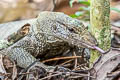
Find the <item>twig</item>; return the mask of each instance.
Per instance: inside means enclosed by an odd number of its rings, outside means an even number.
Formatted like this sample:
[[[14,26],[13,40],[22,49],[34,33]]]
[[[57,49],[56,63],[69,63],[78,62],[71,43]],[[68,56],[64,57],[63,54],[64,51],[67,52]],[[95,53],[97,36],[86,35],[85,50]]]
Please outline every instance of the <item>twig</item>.
[[[77,59],[76,57],[75,59],[75,64],[74,62],[75,66],[74,64],[74,71],[76,69],[78,60]],[[76,56],[75,50],[73,53],[74,56]]]
[[[69,57],[62,57],[54,58],[42,61],[43,63],[53,61],[64,59],[72,59],[77,58],[81,58],[81,56],[71,56]]]
[[[0,76],[7,76],[12,74],[10,73],[1,73],[0,71]]]
[[[77,66],[75,70],[79,70],[77,69],[87,65],[87,63],[83,63],[85,64],[81,64]]]
[[[61,66],[72,61],[73,61],[73,59],[69,59],[71,60],[66,61],[59,65]]]
[[[39,79],[39,80],[43,80],[53,77],[60,75],[62,75],[62,73],[57,73],[59,74],[56,74],[44,77],[44,78]]]
[[[95,78],[92,76],[87,75],[89,74],[84,74],[71,72],[58,72],[58,73],[53,75],[47,76],[43,78],[42,78],[38,80],[43,80],[53,77],[60,75],[65,75],[66,77],[69,76],[69,79],[73,79],[81,77],[88,77]]]
[[[22,75],[33,74],[33,72],[28,72],[24,73],[20,73],[17,75]]]
[[[71,76],[68,78],[73,79],[81,77],[90,77],[95,79],[96,78],[92,76],[88,76],[88,74],[84,74],[76,73],[71,73]]]
[[[13,71],[12,76],[12,80],[16,80],[15,79],[17,76],[18,75],[16,65],[14,61],[13,62]]]

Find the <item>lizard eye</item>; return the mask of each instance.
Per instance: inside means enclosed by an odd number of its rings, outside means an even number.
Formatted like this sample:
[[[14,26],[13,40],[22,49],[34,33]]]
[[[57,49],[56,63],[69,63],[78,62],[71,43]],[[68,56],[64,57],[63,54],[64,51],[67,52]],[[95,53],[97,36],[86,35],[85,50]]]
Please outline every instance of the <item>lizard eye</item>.
[[[75,30],[73,28],[69,28],[69,31],[75,33]]]

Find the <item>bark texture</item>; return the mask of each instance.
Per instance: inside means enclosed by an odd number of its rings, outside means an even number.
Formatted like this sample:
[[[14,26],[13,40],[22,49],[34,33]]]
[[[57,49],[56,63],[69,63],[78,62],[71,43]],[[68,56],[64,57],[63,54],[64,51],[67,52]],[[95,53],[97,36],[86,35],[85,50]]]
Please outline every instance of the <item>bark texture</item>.
[[[91,29],[92,34],[94,35],[97,40],[98,44],[99,42],[99,47],[106,51],[107,50],[109,49],[111,45],[111,41],[110,28],[110,22],[109,18],[110,10],[110,0],[91,0],[91,6],[90,15]],[[97,57],[98,56],[99,56],[98,52],[92,51],[91,52],[91,61],[93,62]]]

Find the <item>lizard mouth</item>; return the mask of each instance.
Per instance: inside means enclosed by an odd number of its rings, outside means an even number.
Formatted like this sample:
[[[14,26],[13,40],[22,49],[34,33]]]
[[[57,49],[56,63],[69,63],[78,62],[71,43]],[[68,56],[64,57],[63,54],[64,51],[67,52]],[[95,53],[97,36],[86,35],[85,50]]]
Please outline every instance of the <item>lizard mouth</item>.
[[[86,48],[93,49],[98,51],[103,54],[105,53],[105,51],[97,46],[95,45],[93,45],[93,46],[83,42],[80,42],[81,45],[86,46]]]
[[[56,38],[58,38],[62,39],[64,41],[68,42],[68,43],[79,47],[93,49],[99,51],[101,53],[105,53],[105,51],[100,48],[95,44],[93,45],[86,42],[77,38],[78,37],[70,37],[69,35],[69,38],[66,36],[64,36],[66,37],[68,38],[63,38],[65,37],[63,36],[61,38],[59,35],[53,34]],[[59,37],[58,37],[58,36],[59,36]]]
[[[93,49],[98,51],[103,54],[105,53],[105,51],[97,46],[95,45],[91,45],[87,43],[83,42],[85,41],[80,41],[76,39],[73,40],[71,39],[73,42],[71,42],[72,44],[79,47],[79,46],[83,46],[85,48]]]
[[[80,47],[92,49],[96,50],[103,54],[106,52],[100,48],[96,45],[90,45],[90,44],[78,39],[74,38],[68,38],[70,39],[66,38],[66,39],[62,37],[58,37],[57,35],[53,35],[57,38],[59,38],[69,43],[70,44]]]
[[[90,45],[86,43],[82,42],[79,42],[79,43],[87,48],[96,50],[103,54],[104,52],[105,54],[105,51],[97,46],[95,45]]]

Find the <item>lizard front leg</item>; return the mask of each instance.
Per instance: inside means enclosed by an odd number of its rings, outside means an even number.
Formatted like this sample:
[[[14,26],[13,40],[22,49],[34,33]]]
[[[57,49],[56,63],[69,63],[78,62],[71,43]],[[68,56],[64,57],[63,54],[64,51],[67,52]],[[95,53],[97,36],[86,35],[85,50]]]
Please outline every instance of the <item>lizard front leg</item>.
[[[22,48],[18,46],[19,47],[16,46],[14,47],[9,50],[8,50],[7,54],[8,53],[7,57],[8,55],[10,58],[11,59],[15,61],[16,61],[17,65],[18,65],[23,68],[26,68],[27,67],[35,61],[36,61],[36,58],[35,58],[29,53]]]
[[[30,66],[28,65],[30,65],[36,61],[36,58],[34,57],[29,53],[22,48],[18,46],[16,46],[12,45],[14,46],[9,49],[5,49],[1,51],[0,50],[0,54],[2,54],[8,56],[11,60],[16,62],[19,67],[26,68]],[[47,71],[51,70],[52,68],[52,70],[56,67],[48,66],[47,66],[40,62],[37,62],[37,64],[38,64]]]
[[[26,68],[31,64],[36,61],[36,60],[37,59],[30,54],[34,52],[35,55],[35,51],[33,50],[37,50],[33,48],[36,48],[33,46],[37,46],[34,44],[36,43],[34,39],[30,37],[30,35],[27,36],[26,36],[12,45],[7,48],[4,49],[0,51],[0,54],[6,55],[7,56],[12,60],[16,61],[17,65],[18,65],[23,68]],[[46,68],[49,68],[42,63],[40,63],[41,67],[48,69]]]

